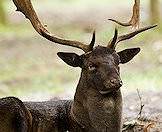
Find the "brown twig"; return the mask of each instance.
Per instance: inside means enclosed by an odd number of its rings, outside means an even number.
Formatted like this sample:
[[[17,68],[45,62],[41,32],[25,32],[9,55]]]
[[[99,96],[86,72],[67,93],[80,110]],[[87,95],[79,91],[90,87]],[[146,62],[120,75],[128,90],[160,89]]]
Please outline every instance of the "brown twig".
[[[142,111],[144,107],[144,105],[142,101],[142,98],[140,94],[139,89],[137,89],[137,93],[140,101],[140,110],[137,116],[137,119],[140,119],[142,115]]]

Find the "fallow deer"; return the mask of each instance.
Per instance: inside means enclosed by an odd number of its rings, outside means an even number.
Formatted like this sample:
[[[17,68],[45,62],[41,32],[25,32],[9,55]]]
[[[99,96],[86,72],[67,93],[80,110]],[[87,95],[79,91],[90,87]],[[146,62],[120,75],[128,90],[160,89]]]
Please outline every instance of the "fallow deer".
[[[56,43],[69,46],[75,47],[83,50],[85,53],[81,55],[78,55],[74,53],[69,53],[59,52],[58,55],[64,62],[71,66],[76,67],[80,67],[82,70],[80,79],[76,89],[76,92],[73,100],[45,101],[47,102],[22,102],[18,99],[14,97],[9,97],[0,99],[0,132],[58,132],[67,132],[65,131],[74,132],[121,132],[122,122],[122,97],[120,89],[122,82],[120,76],[119,65],[124,64],[128,62],[136,55],[140,52],[140,48],[136,48],[126,49],[117,53],[115,49],[118,43],[127,39],[129,39],[140,33],[152,28],[156,27],[156,25],[138,29],[139,30],[124,35],[118,36],[118,31],[116,28],[114,36],[108,43],[107,47],[102,46],[98,46],[94,48],[95,40],[95,33],[94,31],[91,43],[87,45],[81,42],[62,39],[52,35],[42,24],[38,18],[36,12],[35,12],[30,0],[12,0],[16,6],[18,11],[22,12],[30,21],[34,28],[40,35],[49,40]]]

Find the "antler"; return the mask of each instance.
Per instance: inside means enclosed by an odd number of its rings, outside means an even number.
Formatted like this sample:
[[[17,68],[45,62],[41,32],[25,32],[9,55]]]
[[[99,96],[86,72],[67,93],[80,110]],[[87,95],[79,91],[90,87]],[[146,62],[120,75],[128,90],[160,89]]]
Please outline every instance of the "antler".
[[[122,41],[132,38],[138,34],[150,29],[151,29],[157,26],[158,25],[152,25],[154,26],[150,26],[142,28],[141,28],[135,31],[128,34],[122,35],[118,37],[118,32],[116,28],[115,31],[114,38],[110,40],[107,47],[114,49],[115,49],[116,45],[121,41]],[[107,19],[110,20],[120,25],[125,26],[130,26],[135,27],[139,26],[140,14],[140,0],[135,0],[135,3],[133,7],[133,14],[131,20],[127,23],[123,23],[113,19]]]
[[[127,26],[138,27],[139,26],[140,16],[140,0],[135,0],[135,3],[133,7],[133,14],[130,21],[126,23],[117,21],[118,20],[112,19],[107,19],[114,22],[122,26]]]
[[[61,38],[59,38],[53,35],[43,26],[38,17],[34,9],[30,0],[13,0],[13,1],[17,8],[17,11],[19,11],[23,13],[26,17],[28,19],[29,19],[34,28],[40,35],[44,37],[50,41],[60,44],[74,47],[81,49],[85,52],[89,52],[89,51],[93,50],[93,48],[95,41],[95,33],[94,31],[92,41],[90,45],[87,45],[81,42],[77,41],[66,40]]]
[[[114,49],[115,49],[117,44],[122,41],[133,38],[134,36],[138,35],[138,34],[153,28],[157,26],[158,25],[152,25],[154,26],[150,26],[142,28],[141,28],[135,31],[128,34],[122,35],[118,37],[118,31],[119,30],[115,29],[115,33],[113,39],[110,40],[107,47]]]

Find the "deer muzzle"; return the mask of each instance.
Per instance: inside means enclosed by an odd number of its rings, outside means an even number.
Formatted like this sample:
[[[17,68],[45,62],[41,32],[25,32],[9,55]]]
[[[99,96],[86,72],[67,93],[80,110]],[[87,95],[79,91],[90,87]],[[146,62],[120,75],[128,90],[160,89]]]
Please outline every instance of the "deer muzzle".
[[[111,79],[110,81],[110,85],[113,87],[118,89],[119,88],[123,85],[122,81],[119,79]]]
[[[102,93],[100,94],[108,94],[109,93],[118,91],[119,89],[123,84],[121,80],[122,79],[110,79],[109,81],[105,81],[104,86],[106,87],[98,92]]]

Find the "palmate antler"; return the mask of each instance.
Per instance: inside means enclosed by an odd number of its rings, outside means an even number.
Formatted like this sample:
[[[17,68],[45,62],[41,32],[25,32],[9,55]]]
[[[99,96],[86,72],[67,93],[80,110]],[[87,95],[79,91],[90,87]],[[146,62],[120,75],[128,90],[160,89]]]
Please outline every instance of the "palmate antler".
[[[90,44],[88,45],[85,44],[81,42],[77,41],[67,40],[60,38],[57,37],[53,35],[43,26],[36,13],[34,9],[30,0],[13,0],[13,1],[17,8],[17,11],[19,11],[23,13],[26,17],[28,19],[29,19],[34,28],[40,35],[44,37],[50,41],[60,44],[74,47],[81,49],[85,52],[89,52],[89,51],[93,50],[93,47],[95,43],[95,31],[93,34],[92,40]]]

